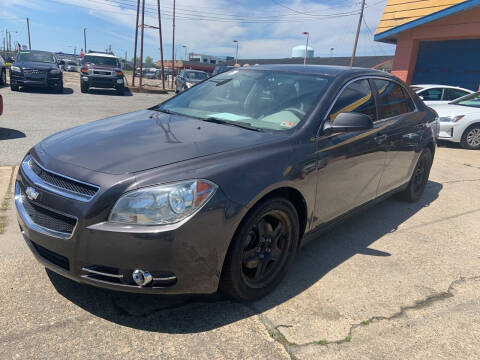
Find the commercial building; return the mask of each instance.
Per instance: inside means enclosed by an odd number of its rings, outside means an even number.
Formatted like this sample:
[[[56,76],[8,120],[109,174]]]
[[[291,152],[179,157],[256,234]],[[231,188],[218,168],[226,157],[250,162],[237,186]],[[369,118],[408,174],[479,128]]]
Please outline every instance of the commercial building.
[[[466,1],[452,0],[388,0],[375,34],[375,40],[388,43],[396,44],[396,51],[391,72],[410,84],[428,83],[452,85],[477,90],[480,84],[480,0],[470,0]]]

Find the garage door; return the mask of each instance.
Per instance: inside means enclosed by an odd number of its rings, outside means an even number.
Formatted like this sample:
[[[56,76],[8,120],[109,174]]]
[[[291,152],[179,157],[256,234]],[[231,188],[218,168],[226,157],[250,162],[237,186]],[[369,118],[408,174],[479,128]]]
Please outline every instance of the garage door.
[[[462,87],[477,91],[480,84],[480,39],[471,39],[467,40],[458,40],[438,41],[420,42],[413,80],[413,84],[442,84]]]

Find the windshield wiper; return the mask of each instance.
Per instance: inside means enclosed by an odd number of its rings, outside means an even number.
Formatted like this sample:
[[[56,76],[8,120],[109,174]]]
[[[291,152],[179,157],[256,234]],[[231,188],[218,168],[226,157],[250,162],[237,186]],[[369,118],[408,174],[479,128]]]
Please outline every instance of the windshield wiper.
[[[171,110],[158,107],[154,107],[156,108],[152,108],[151,110],[159,111],[165,113],[173,115],[184,115],[177,112],[171,111]]]
[[[264,130],[263,129],[252,126],[251,124],[247,122],[235,121],[231,121],[217,118],[213,117],[209,117],[207,118],[202,118],[201,120],[203,121],[215,123],[220,124],[224,124],[228,125],[235,126],[246,129],[259,132],[263,132]]]

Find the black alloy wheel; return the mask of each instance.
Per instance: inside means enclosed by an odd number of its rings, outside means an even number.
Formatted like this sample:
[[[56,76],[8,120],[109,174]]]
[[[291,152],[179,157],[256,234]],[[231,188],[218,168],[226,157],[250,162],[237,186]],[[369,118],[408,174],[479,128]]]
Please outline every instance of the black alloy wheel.
[[[236,299],[249,301],[261,298],[274,289],[285,274],[295,255],[299,238],[299,224],[297,212],[294,207],[287,199],[276,198],[265,201],[258,206],[246,217],[233,240],[226,258],[220,286],[222,291]]]
[[[427,185],[430,171],[433,159],[432,153],[429,148],[425,148],[421,154],[418,160],[410,181],[406,189],[399,193],[398,196],[401,199],[410,202],[414,202],[418,201],[421,197]]]

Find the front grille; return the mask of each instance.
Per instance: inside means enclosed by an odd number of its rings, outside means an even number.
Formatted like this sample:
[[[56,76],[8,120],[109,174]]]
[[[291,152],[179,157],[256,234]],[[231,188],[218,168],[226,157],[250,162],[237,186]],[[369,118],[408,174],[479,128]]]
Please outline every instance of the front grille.
[[[94,70],[94,74],[99,75],[107,75],[109,76],[113,74],[109,71],[100,71]]]
[[[23,205],[28,215],[33,222],[38,225],[47,229],[59,232],[68,234],[72,234],[76,224],[76,219],[53,211],[34,203],[29,201],[25,196],[24,192],[22,188],[20,188],[21,194],[24,198]]]
[[[49,184],[68,191],[92,197],[95,195],[99,188],[86,184],[67,178],[60,176],[42,168],[32,159],[30,163],[31,168],[35,173],[38,176],[44,181]]]
[[[47,70],[28,69],[23,69],[23,73],[26,74],[46,74],[47,72]]]
[[[69,265],[69,261],[66,257],[56,253],[41,246],[33,242],[32,243],[33,245],[36,250],[40,256],[44,258],[48,261],[68,271],[70,269]]]

